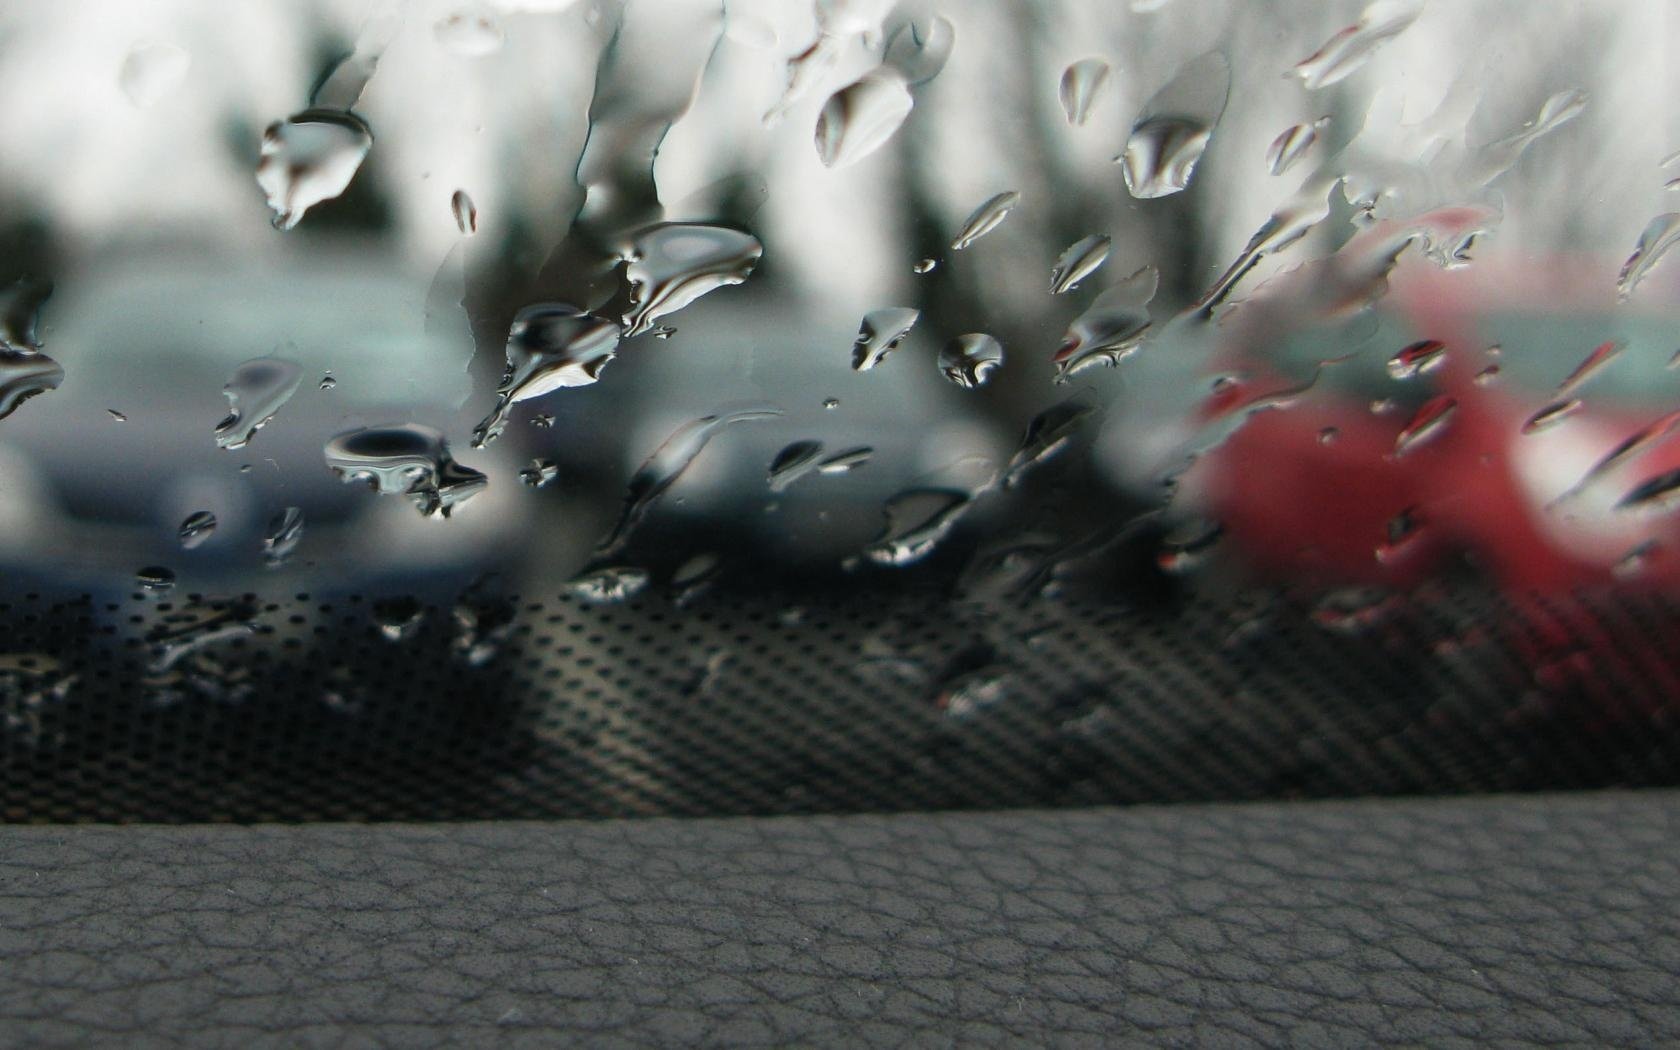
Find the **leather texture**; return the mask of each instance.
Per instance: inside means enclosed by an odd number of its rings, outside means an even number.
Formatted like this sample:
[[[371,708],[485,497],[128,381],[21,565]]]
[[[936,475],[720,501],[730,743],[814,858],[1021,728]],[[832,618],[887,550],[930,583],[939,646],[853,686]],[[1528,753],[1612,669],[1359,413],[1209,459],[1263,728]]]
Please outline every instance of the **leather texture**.
[[[1642,794],[830,818],[606,823],[211,827],[12,827],[0,834],[0,1044],[17,1045],[439,1046],[446,1045],[1108,1045],[1135,1040],[1167,1045],[1650,1044],[1680,1040],[1680,881],[1673,835],[1680,795]]]

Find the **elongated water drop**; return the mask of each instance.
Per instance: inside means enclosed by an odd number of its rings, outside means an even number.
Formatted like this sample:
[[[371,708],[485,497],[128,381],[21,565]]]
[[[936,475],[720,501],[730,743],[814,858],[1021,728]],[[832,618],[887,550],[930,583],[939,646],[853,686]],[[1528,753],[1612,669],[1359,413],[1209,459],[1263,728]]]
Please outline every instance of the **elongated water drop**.
[[[974,389],[984,385],[995,371],[1003,365],[1004,353],[1002,345],[995,337],[982,333],[969,333],[957,337],[947,344],[941,352],[938,363],[940,370],[948,380],[963,388]]]
[[[663,223],[644,229],[634,237],[627,253],[626,276],[631,285],[630,311],[623,318],[625,338],[651,330],[658,318],[674,313],[715,289],[744,283],[764,251],[761,242],[748,232],[728,227],[693,223]]]
[[[997,227],[1019,200],[1019,193],[1015,191],[1003,191],[985,201],[971,213],[957,236],[951,243],[952,250],[963,250]]]
[[[1569,89],[1550,96],[1542,105],[1535,118],[1512,134],[1479,149],[1465,159],[1461,176],[1464,184],[1471,187],[1484,186],[1513,167],[1534,142],[1571,121],[1583,111],[1588,101],[1586,93],[1578,89]]]
[[[562,303],[542,303],[522,308],[512,321],[505,349],[506,365],[494,408],[475,428],[472,445],[481,449],[504,431],[514,404],[564,388],[593,384],[616,353],[621,333],[618,323]]]
[[[1196,167],[1226,106],[1230,79],[1229,67],[1223,55],[1212,51],[1187,63],[1177,76],[1148,101],[1133,126],[1122,154],[1115,159],[1121,164],[1126,185],[1134,198],[1151,199],[1178,193],[1188,187]]]
[[[906,307],[890,307],[867,313],[861,323],[859,332],[854,342],[852,354],[852,368],[856,371],[868,371],[882,363],[890,353],[898,347],[920,317],[919,310]]]
[[[266,425],[295,392],[301,382],[302,368],[295,363],[278,357],[259,357],[240,364],[222,389],[229,403],[229,414],[215,427],[214,436],[218,446],[231,450],[244,448],[259,429]]]
[[[1063,251],[1052,271],[1050,290],[1052,294],[1063,294],[1075,290],[1084,279],[1093,273],[1107,261],[1112,247],[1112,239],[1106,235],[1092,235],[1075,242]]]
[[[1547,430],[1561,423],[1581,409],[1580,399],[1566,399],[1549,403],[1538,410],[1525,421],[1521,428],[1521,434],[1530,435]]]
[[[821,460],[816,467],[818,474],[833,475],[848,473],[868,463],[873,456],[873,448],[866,446],[859,446],[835,453]]]
[[[1317,140],[1319,128],[1327,122],[1328,117],[1316,122],[1293,125],[1278,135],[1269,146],[1266,158],[1268,169],[1271,175],[1281,175],[1292,167],[1311,147]]]
[[[1389,374],[1396,379],[1409,379],[1435,370],[1445,361],[1446,345],[1439,340],[1423,340],[1406,346],[1389,359],[1387,366]]]
[[[159,566],[146,566],[137,571],[135,578],[137,584],[142,590],[154,593],[164,592],[173,588],[176,582],[176,574],[167,567]]]
[[[1560,397],[1570,394],[1584,384],[1619,355],[1623,348],[1623,343],[1617,340],[1610,340],[1602,343],[1589,353],[1558,386],[1557,393]]]
[[[476,234],[478,227],[478,212],[475,204],[465,190],[459,188],[451,195],[451,210],[457,226],[460,232],[467,235]]]
[[[1618,298],[1625,303],[1650,271],[1676,243],[1680,243],[1680,213],[1670,212],[1658,216],[1651,221],[1642,233],[1633,252],[1620,271],[1617,281]]]
[[[1066,378],[1095,363],[1115,365],[1139,347],[1152,324],[1148,308],[1158,288],[1158,273],[1153,266],[1145,266],[1100,294],[1086,310],[1071,323],[1052,359],[1057,368],[1057,377]]]
[[[925,559],[949,532],[972,503],[972,496],[968,492],[946,489],[916,489],[899,494],[888,501],[884,507],[886,524],[880,536],[863,550],[863,554],[869,561],[881,566],[904,567]]]
[[[519,475],[521,483],[528,487],[537,488],[545,487],[555,481],[559,475],[559,465],[551,460],[539,458],[531,461],[526,467],[521,470]]]
[[[1640,452],[1665,440],[1680,430],[1680,410],[1667,414],[1630,435],[1595,462],[1579,480],[1555,500],[1554,504],[1561,503],[1577,495],[1588,486]]]
[[[1617,504],[1617,509],[1664,512],[1671,511],[1680,505],[1680,468],[1657,474],[1641,482],[1628,492]]]
[[[1058,93],[1060,102],[1069,124],[1075,126],[1083,126],[1086,122],[1095,99],[1108,79],[1110,68],[1108,63],[1098,58],[1087,58],[1070,64],[1063,72],[1060,80]]]
[[[198,511],[189,515],[180,525],[178,531],[178,539],[183,549],[193,549],[208,541],[216,529],[218,521],[215,515],[208,511]]]
[[[1454,398],[1442,395],[1425,402],[1415,413],[1412,418],[1396,437],[1394,451],[1396,457],[1402,456],[1441,433],[1457,409],[1457,403]]]
[[[645,569],[633,566],[606,566],[587,569],[567,583],[567,591],[585,602],[604,604],[626,601],[642,593],[651,581],[651,574]]]
[[[1262,260],[1295,244],[1329,216],[1331,195],[1342,181],[1340,176],[1312,179],[1288,201],[1271,214],[1251,238],[1243,250],[1226,270],[1191,308],[1191,312],[1206,314],[1231,294],[1238,282]],[[1367,287],[1386,291],[1386,273],[1410,239],[1406,239],[1391,253],[1383,253],[1381,266],[1370,277]]]
[[[771,492],[781,492],[796,481],[816,470],[824,446],[818,441],[805,440],[795,442],[785,447],[779,452],[770,465],[767,478]]]
[[[302,509],[289,505],[271,518],[265,530],[262,546],[265,563],[271,568],[279,567],[289,558],[301,541],[305,524]]]
[[[440,430],[413,423],[359,428],[341,433],[327,442],[323,459],[344,483],[362,481],[379,494],[401,494],[407,496],[423,516],[449,517],[454,509],[484,490],[488,479],[480,472],[461,465],[454,460]]]
[[[1077,398],[1071,398],[1041,411],[1029,421],[1019,445],[1004,469],[1001,481],[1004,488],[1013,488],[1031,470],[1058,455],[1070,445],[1074,435],[1095,410],[1093,406]]]
[[[418,633],[425,619],[426,606],[412,597],[404,596],[381,599],[373,603],[370,611],[374,623],[381,637],[390,642],[399,643],[406,641]]]
[[[856,163],[877,150],[891,138],[908,117],[914,104],[904,78],[894,70],[876,69],[832,95],[819,114],[815,135],[816,149],[823,164],[830,168],[843,168]]]
[[[372,133],[360,118],[345,110],[318,108],[304,111],[270,125],[264,134],[255,177],[273,213],[273,225],[279,230],[291,230],[312,206],[341,195],[348,186],[374,143]]]
[[[1419,0],[1377,0],[1364,9],[1358,21],[1335,34],[1317,51],[1297,64],[1288,75],[1299,78],[1308,90],[1329,86],[1349,76],[1368,61],[1377,48],[1409,27],[1417,18],[1421,10]]]

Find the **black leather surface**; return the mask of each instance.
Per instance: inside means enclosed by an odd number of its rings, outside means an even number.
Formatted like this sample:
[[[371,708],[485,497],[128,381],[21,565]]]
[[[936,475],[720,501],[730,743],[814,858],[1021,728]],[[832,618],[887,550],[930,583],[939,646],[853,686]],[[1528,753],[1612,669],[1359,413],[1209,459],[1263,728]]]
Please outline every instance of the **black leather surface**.
[[[0,1043],[78,1045],[189,1041],[235,1046],[554,1045],[561,1035],[590,1044],[1101,1044],[1130,1039],[1215,1046],[1516,1043],[1649,1044],[1680,1039],[1680,879],[1672,834],[1680,797],[1665,793],[1516,799],[1240,806],[933,816],[585,824],[155,828],[11,828],[0,832]]]

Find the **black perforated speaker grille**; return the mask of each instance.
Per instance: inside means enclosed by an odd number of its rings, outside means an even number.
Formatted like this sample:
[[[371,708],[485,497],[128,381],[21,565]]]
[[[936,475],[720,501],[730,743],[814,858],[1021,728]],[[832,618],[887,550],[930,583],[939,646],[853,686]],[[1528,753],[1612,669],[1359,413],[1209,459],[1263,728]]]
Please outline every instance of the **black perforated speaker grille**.
[[[430,606],[405,638],[386,638],[366,594],[328,603],[309,595],[220,599],[174,593],[100,605],[83,595],[17,594],[0,608],[10,654],[0,668],[0,813],[8,820],[440,819],[813,812],[1524,789],[1680,782],[1680,738],[1673,715],[1673,606],[1627,598],[1518,603],[1443,584],[1401,600],[1363,596],[1307,607],[1280,593],[1182,594],[1138,605],[1078,592],[1025,601],[964,601],[936,578],[879,587],[715,590],[684,606],[658,590],[620,604],[588,605],[570,596],[473,592],[462,603]]]

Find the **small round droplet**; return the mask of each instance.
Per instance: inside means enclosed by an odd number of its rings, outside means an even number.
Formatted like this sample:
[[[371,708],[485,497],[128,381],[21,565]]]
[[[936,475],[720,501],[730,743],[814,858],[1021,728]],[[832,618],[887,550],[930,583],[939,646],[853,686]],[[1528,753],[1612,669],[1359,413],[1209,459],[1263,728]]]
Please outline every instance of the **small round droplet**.
[[[319,389],[325,391],[329,391],[335,388],[337,384],[337,379],[328,373],[319,381]]]
[[[1318,436],[1318,441],[1321,445],[1328,446],[1334,444],[1339,437],[1339,431],[1337,427],[1331,426],[1326,426],[1319,431]]]
[[[183,549],[193,549],[205,543],[214,532],[218,524],[216,516],[208,511],[198,511],[189,515],[181,524],[178,530],[178,539]]]
[[[419,629],[425,617],[426,607],[413,597],[384,598],[375,602],[371,609],[372,617],[381,637],[392,642],[402,642],[413,636]]]
[[[833,410],[838,408],[840,404],[839,398],[829,397],[823,400],[822,407],[826,410]]]
[[[464,189],[456,189],[451,198],[451,208],[458,230],[465,235],[472,235],[478,231],[478,212],[475,204]]]
[[[555,421],[554,416],[550,414],[540,413],[531,418],[530,425],[538,429],[548,429],[552,427]]]
[[[913,265],[912,269],[913,273],[920,275],[925,275],[935,270],[938,264],[937,260],[933,258],[923,258]]]
[[[559,475],[559,465],[552,460],[538,458],[533,459],[527,467],[521,470],[519,476],[522,483],[528,487],[537,488],[545,487],[557,479]]]
[[[149,566],[139,570],[136,574],[136,582],[143,590],[154,593],[161,593],[169,590],[174,586],[176,579],[175,573],[166,567],[158,566]]]

